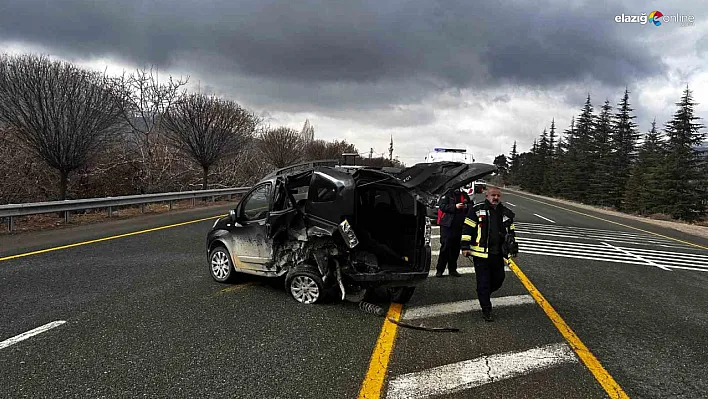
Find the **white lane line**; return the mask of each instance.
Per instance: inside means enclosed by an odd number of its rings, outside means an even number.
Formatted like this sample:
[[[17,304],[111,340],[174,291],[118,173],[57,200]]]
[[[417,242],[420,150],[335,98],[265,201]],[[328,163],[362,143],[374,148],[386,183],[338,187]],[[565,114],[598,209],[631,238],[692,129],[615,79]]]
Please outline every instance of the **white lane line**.
[[[555,237],[562,238],[580,239],[589,240],[606,240],[610,237],[604,236],[583,235],[571,234],[558,234],[535,232],[531,232],[524,230],[517,230],[517,234]],[[650,246],[656,246],[676,248],[684,248],[691,249],[690,247],[683,245],[674,245],[657,242],[649,242],[645,240],[641,240],[641,241],[622,238],[612,238],[612,241],[619,243],[632,244]]]
[[[640,261],[643,261],[650,265],[655,266],[664,270],[669,271],[671,270],[666,267],[653,262],[650,260],[645,259],[638,255],[636,255],[626,250],[618,248],[606,242],[601,243],[613,249],[621,252],[626,254],[627,255]]]
[[[589,260],[601,262],[609,262],[630,264],[634,264],[638,265],[647,266],[647,263],[622,259],[602,258],[598,258],[590,256],[582,256],[571,254],[564,254],[556,252],[552,252],[552,250],[540,250],[536,249],[530,250],[531,249],[521,250],[520,248],[520,253],[527,254],[570,258],[577,259]]]
[[[403,320],[411,320],[432,317],[476,311],[481,310],[478,299],[444,303],[432,305],[407,308],[402,317]],[[529,304],[534,304],[535,300],[529,295],[519,295],[517,296],[508,296],[496,298],[492,298],[492,303],[494,308],[505,307]]]
[[[457,267],[457,272],[461,274],[473,274],[476,272],[475,271],[474,267]],[[436,272],[434,265],[429,273],[429,276],[435,276]],[[504,268],[505,271],[511,271],[511,269],[506,266]]]
[[[67,321],[59,320],[60,321],[55,321],[36,328],[32,330],[23,333],[16,336],[0,342],[0,350],[22,341],[39,334],[44,332],[63,324]]]
[[[640,255],[647,257],[674,258],[686,258],[686,260],[691,260],[708,261],[708,255],[706,255],[695,253],[684,253],[665,251],[661,251],[639,248],[635,248],[619,247],[625,249],[630,249],[633,251],[640,253]]]
[[[552,223],[556,223],[556,222],[552,220],[537,214],[533,214],[536,216],[540,218],[550,222]]]
[[[567,226],[559,225],[553,226],[546,224],[522,222],[516,222],[517,227],[521,226],[525,227],[534,228],[539,228],[545,230],[567,230],[588,232],[602,234],[606,234],[611,233],[615,234],[626,235],[634,237],[639,237],[652,238],[656,239],[661,237],[653,236],[654,235],[638,232],[631,232],[615,230],[611,230],[590,228],[573,226]]]
[[[504,204],[509,205],[515,207],[516,205],[512,203],[505,201]]]
[[[476,387],[493,382],[508,379],[557,366],[578,361],[572,349],[565,343],[557,343],[539,347],[524,351],[497,354],[445,365],[418,372],[400,375],[393,378],[388,386],[386,399],[425,398],[441,395],[447,395]]]

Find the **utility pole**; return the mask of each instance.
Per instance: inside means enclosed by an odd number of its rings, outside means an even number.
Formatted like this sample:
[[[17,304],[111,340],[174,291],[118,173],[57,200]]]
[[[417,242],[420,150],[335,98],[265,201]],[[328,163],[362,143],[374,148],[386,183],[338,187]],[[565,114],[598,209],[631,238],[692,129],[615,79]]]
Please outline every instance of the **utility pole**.
[[[373,155],[373,148],[370,149],[369,159],[371,160]]]

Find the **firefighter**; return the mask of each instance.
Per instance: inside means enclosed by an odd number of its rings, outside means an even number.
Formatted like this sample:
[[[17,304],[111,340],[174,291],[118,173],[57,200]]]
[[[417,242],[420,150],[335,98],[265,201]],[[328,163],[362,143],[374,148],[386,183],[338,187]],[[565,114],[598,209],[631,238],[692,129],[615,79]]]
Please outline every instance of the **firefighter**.
[[[462,276],[457,271],[457,261],[459,257],[462,231],[463,226],[468,207],[471,202],[470,197],[462,189],[458,188],[449,191],[440,198],[439,209],[442,214],[438,221],[441,233],[440,237],[441,245],[436,269],[436,277],[442,277],[446,267],[448,268],[449,275],[457,277]]]
[[[493,321],[491,298],[491,294],[501,287],[505,278],[505,259],[518,254],[518,246],[515,240],[515,229],[514,220],[515,214],[501,203],[501,190],[496,187],[487,187],[485,194],[485,201],[470,207],[464,222],[464,226],[461,238],[461,247],[463,256],[472,256],[474,261],[478,297],[484,321]]]

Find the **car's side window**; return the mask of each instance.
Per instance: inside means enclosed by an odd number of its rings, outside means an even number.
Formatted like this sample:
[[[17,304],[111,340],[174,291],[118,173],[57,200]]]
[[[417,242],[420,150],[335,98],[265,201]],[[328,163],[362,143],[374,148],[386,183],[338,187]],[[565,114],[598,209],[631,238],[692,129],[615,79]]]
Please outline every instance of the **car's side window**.
[[[312,202],[327,202],[334,201],[336,197],[337,193],[337,187],[335,183],[324,178],[318,174],[314,178],[312,184],[311,190]]]
[[[257,220],[265,218],[267,216],[269,209],[271,183],[267,183],[255,189],[244,202],[243,211],[243,218],[246,220]]]

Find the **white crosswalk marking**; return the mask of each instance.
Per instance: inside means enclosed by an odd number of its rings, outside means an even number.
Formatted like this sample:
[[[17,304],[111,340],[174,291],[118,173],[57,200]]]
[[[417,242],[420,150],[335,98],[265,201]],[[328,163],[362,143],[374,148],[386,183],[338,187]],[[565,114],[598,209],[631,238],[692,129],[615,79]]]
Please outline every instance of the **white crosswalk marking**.
[[[520,254],[528,254],[570,258],[658,267],[667,271],[674,269],[708,272],[708,252],[661,237],[643,233],[604,230],[563,226],[517,222],[516,231]],[[663,250],[668,247],[672,250]]]
[[[572,349],[565,343],[557,343],[522,351],[497,354],[445,365],[418,372],[396,376],[390,381],[386,399],[413,398],[425,398],[441,395],[447,395],[497,381],[516,377],[557,366],[578,361]]]
[[[412,307],[407,309],[402,316],[402,320],[409,320],[440,316],[452,314],[471,312],[481,310],[478,299],[443,303],[425,306]],[[516,296],[508,296],[496,298],[492,298],[492,303],[494,308],[514,306],[535,303],[534,299],[529,295],[520,295]]]

